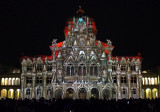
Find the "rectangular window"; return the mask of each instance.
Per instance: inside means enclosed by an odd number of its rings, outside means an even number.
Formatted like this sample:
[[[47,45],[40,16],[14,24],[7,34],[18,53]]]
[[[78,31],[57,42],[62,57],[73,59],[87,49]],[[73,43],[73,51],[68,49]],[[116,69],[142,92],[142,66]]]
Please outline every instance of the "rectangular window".
[[[125,65],[121,65],[121,71],[126,71],[126,66]]]
[[[117,78],[118,77],[114,76],[111,78],[113,79],[113,83],[117,83]]]
[[[52,71],[52,63],[49,63],[47,66],[47,71]]]
[[[131,70],[134,71],[135,71],[135,66],[131,66]]]
[[[123,94],[126,94],[126,90],[124,88],[122,91]]]
[[[43,83],[42,82],[42,77],[37,77],[36,79],[36,83],[39,84]]]
[[[27,67],[27,71],[32,71],[32,65],[28,65]]]
[[[112,71],[116,71],[116,66],[114,65],[112,65]]]
[[[46,80],[47,84],[50,84],[52,80],[52,78],[53,77],[49,76],[47,78],[47,82]]]
[[[32,77],[27,77],[26,82],[26,84],[31,84],[32,82]]]
[[[136,94],[136,89],[132,89],[132,94]]]
[[[37,71],[41,72],[43,70],[43,66],[42,65],[38,65],[37,67]]]
[[[132,76],[131,79],[131,83],[137,83],[137,81],[136,76]]]
[[[122,76],[121,79],[121,83],[126,83],[127,81],[126,80],[126,76]]]

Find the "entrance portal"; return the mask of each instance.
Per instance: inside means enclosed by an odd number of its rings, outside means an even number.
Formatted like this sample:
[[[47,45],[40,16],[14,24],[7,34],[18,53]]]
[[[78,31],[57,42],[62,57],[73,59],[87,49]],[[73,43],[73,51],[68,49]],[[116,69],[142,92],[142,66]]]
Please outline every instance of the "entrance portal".
[[[92,90],[91,88],[91,97],[94,98],[98,99],[99,97],[99,92],[97,88],[93,88]]]
[[[71,99],[73,99],[74,95],[74,90],[72,88],[68,88],[66,92],[66,98]]]
[[[61,89],[57,89],[55,92],[55,99],[63,98],[62,97],[62,93],[63,93]]]
[[[103,93],[103,99],[109,99],[109,97],[110,93],[108,89],[104,89],[102,95]]]
[[[85,88],[80,88],[79,91],[79,99],[86,99],[87,95],[87,92]]]

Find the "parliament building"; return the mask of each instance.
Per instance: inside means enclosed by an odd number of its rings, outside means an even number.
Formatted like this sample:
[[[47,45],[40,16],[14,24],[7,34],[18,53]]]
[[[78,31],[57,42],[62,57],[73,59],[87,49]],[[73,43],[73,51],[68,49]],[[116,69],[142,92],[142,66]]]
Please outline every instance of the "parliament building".
[[[94,20],[87,16],[83,16],[84,11],[80,8],[77,12],[78,15],[67,20],[67,24],[64,31],[65,35],[65,41],[57,43],[57,39],[53,39],[52,44],[50,48],[52,55],[48,56],[40,55],[41,56],[32,57],[24,56],[21,60],[22,67],[21,80],[21,85],[20,96],[22,99],[27,98],[34,98],[38,99],[42,97],[46,99],[58,98],[85,99],[93,98],[104,99],[120,99],[127,98],[125,99],[133,98],[137,99],[142,97],[142,85],[141,62],[141,56],[139,55],[133,57],[121,56],[112,56],[112,54],[114,47],[109,39],[104,42],[96,39],[96,34],[97,32]]]

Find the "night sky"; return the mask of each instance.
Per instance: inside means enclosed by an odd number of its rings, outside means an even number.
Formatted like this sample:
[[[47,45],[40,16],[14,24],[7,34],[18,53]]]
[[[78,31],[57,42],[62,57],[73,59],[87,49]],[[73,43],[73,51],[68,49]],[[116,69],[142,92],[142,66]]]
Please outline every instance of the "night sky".
[[[159,16],[160,14],[160,4],[159,0],[100,0],[95,1],[93,0],[73,0],[75,1],[67,0],[45,0],[43,3],[38,0],[22,0],[18,1],[12,0],[1,0],[0,3],[0,63],[5,65],[9,65],[17,67],[20,67],[20,63],[19,59],[24,55],[28,56],[43,55],[51,55],[51,52],[49,48],[53,39],[53,38],[57,38],[59,43],[64,40],[64,29],[68,18],[75,16],[79,5],[81,5],[86,15],[93,18],[95,21],[98,32],[97,33],[97,39],[106,42],[106,39],[110,39],[115,47],[113,52],[113,56],[136,56],[140,52],[143,59],[143,64],[142,68],[144,69],[158,65],[159,65],[160,61],[160,43],[159,39],[160,35],[160,26],[158,23],[160,20]]]

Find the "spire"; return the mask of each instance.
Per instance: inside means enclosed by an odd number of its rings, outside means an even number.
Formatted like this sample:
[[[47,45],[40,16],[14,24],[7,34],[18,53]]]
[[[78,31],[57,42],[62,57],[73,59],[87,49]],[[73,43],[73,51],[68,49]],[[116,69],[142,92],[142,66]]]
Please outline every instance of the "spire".
[[[85,13],[84,12],[81,6],[79,6],[79,8],[77,12],[78,15],[81,16]]]
[[[74,42],[74,46],[77,46],[78,45],[76,39]]]

